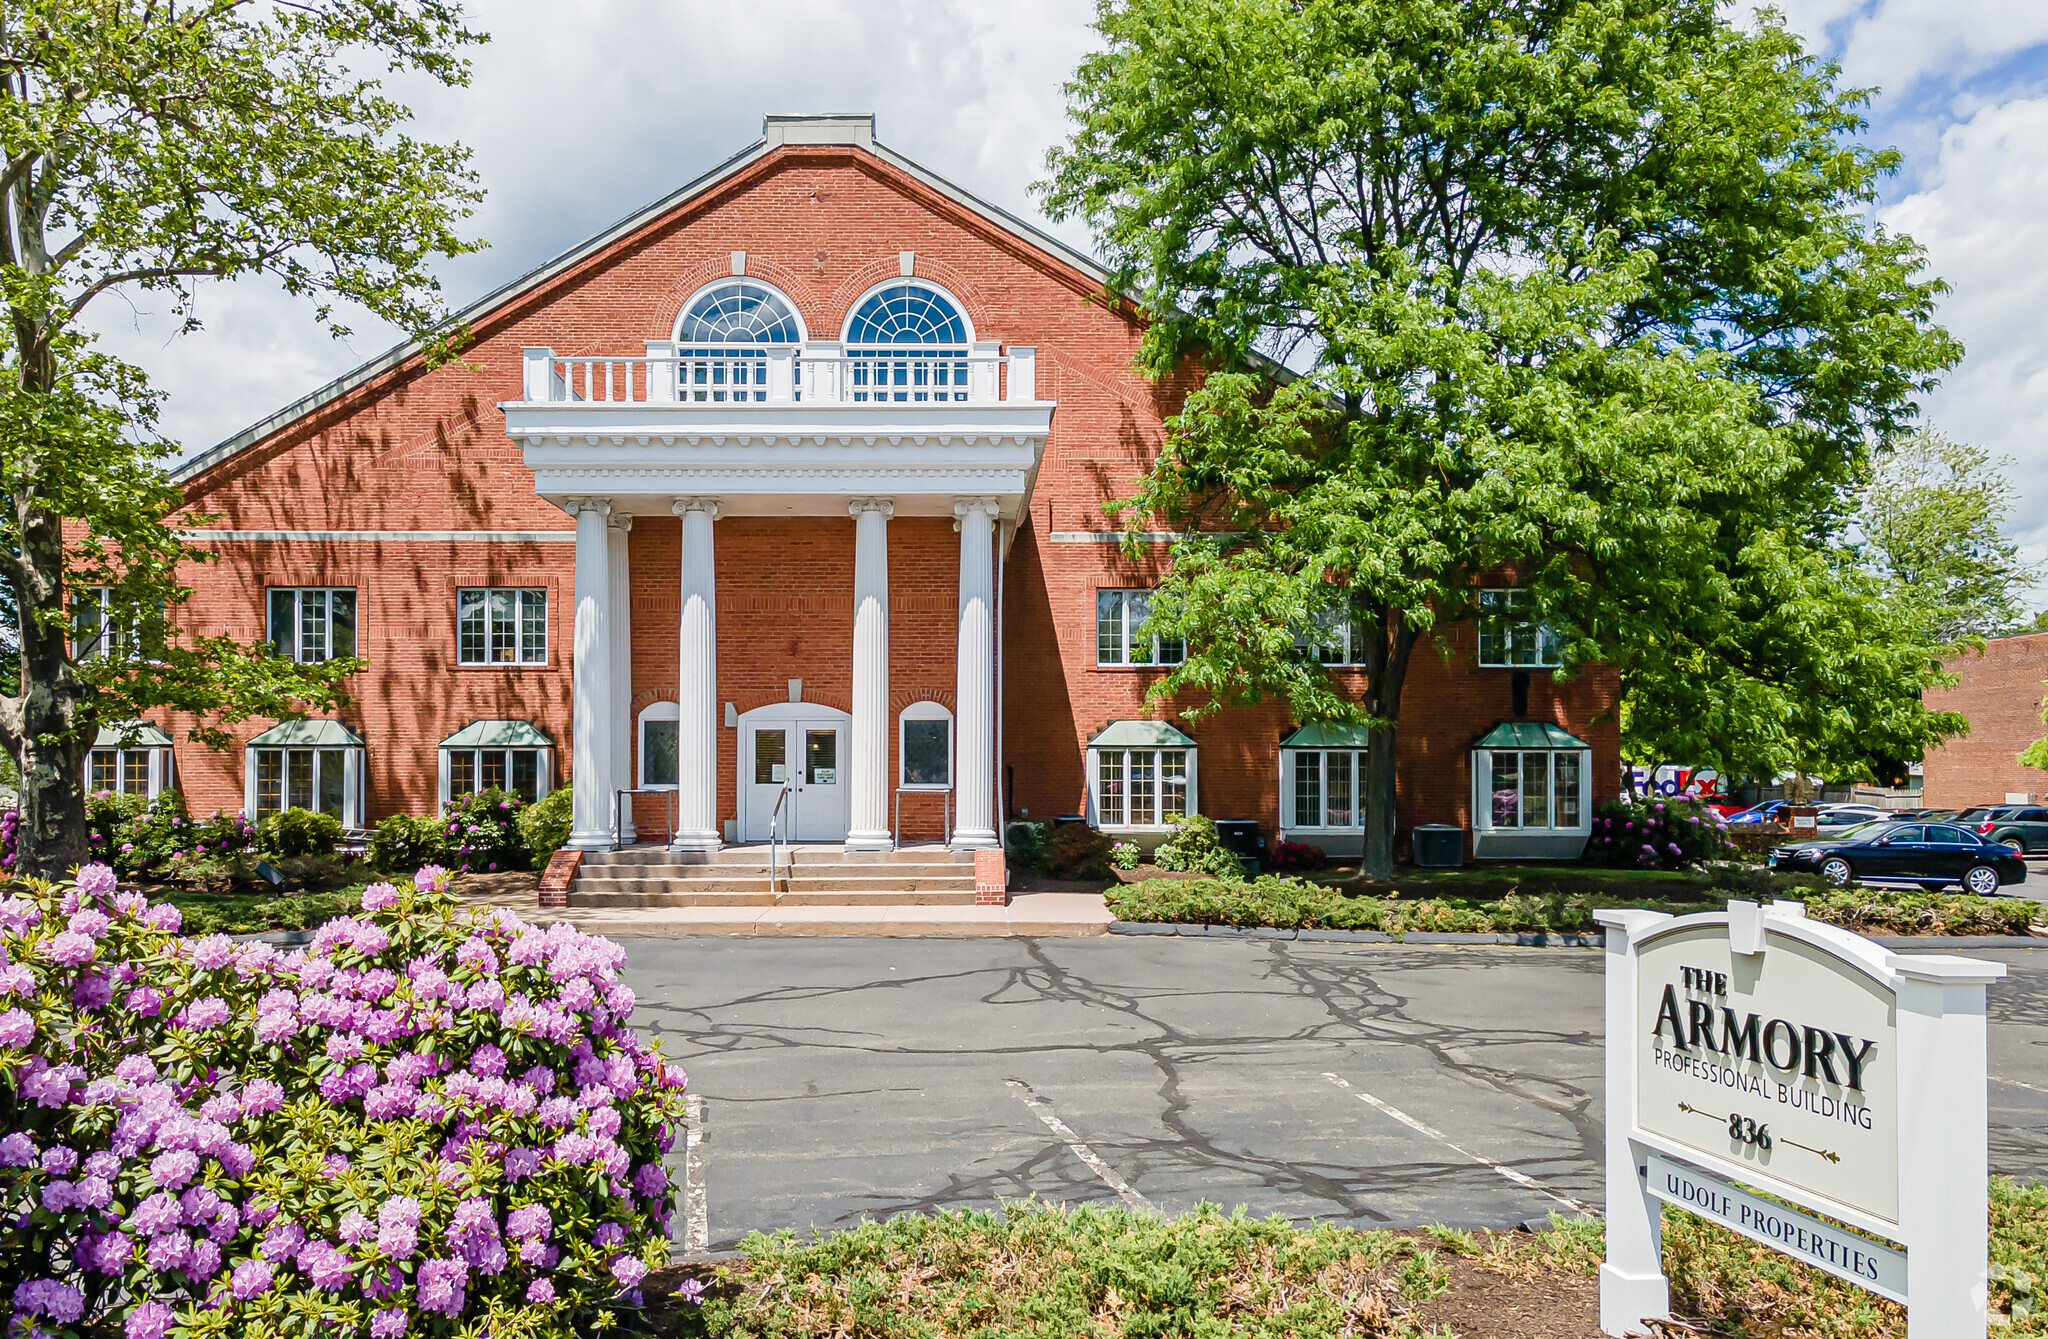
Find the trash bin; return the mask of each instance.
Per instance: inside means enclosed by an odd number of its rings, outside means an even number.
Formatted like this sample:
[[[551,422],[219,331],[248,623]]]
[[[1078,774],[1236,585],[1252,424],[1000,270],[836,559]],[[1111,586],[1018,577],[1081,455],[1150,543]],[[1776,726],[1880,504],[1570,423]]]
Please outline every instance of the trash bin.
[[[1221,846],[1239,857],[1248,875],[1259,872],[1265,844],[1256,821],[1239,819],[1218,819],[1214,824]]]
[[[1458,826],[1441,824],[1416,825],[1412,832],[1412,849],[1414,862],[1418,867],[1448,868],[1461,866],[1464,852],[1464,830]]]

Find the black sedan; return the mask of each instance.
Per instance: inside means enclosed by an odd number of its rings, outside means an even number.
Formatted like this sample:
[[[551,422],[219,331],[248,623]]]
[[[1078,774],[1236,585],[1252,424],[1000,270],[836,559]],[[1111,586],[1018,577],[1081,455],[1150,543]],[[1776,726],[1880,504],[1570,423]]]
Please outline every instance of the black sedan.
[[[1993,895],[2004,885],[2022,883],[2028,878],[2025,863],[2017,852],[1956,824],[1905,822],[1876,822],[1819,840],[1795,843],[1773,849],[1768,860],[1772,868],[1820,874],[1831,885],[1843,886],[1854,880],[1915,882],[1934,888],[1956,883],[1972,894]]]

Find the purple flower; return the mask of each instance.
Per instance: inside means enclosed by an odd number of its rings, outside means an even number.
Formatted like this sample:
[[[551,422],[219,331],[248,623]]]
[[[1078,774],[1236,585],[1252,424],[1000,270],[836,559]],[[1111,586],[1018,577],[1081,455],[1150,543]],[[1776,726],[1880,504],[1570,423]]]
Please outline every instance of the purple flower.
[[[207,1031],[226,1021],[230,1015],[229,1006],[219,997],[207,996],[194,1001],[185,1011],[185,1026],[192,1031]]]
[[[0,1014],[0,1046],[17,1049],[26,1048],[35,1036],[35,1026],[32,1016],[23,1010],[15,1008]]]
[[[152,1178],[159,1187],[168,1190],[175,1190],[185,1185],[197,1173],[199,1166],[199,1156],[188,1150],[176,1149],[161,1154],[152,1161],[150,1168]]]
[[[89,972],[81,974],[73,989],[72,996],[74,1004],[84,1010],[96,1010],[104,1007],[112,1001],[114,988],[112,979],[105,972]]]
[[[535,1279],[529,1286],[526,1292],[526,1300],[531,1304],[540,1305],[550,1303],[555,1299],[555,1290],[551,1281],[545,1277]]]
[[[690,1305],[694,1306],[701,1305],[703,1290],[703,1284],[699,1279],[691,1278],[684,1281],[678,1290],[677,1295]]]
[[[609,1270],[622,1287],[630,1288],[635,1286],[646,1276],[647,1266],[635,1256],[623,1255],[613,1260]]]
[[[421,1265],[417,1279],[417,1300],[422,1309],[452,1316],[459,1315],[464,1308],[468,1266],[464,1261],[452,1259],[429,1259]]]
[[[231,1275],[231,1291],[236,1298],[246,1300],[259,1296],[271,1288],[274,1277],[274,1265],[259,1259],[250,1259],[236,1265]]]
[[[67,923],[67,929],[75,933],[81,934],[93,939],[97,939],[104,935],[111,925],[111,919],[102,912],[96,909],[86,908],[71,915]]]
[[[660,1164],[650,1162],[643,1165],[635,1172],[632,1183],[635,1192],[640,1198],[651,1199],[658,1197],[667,1188],[668,1180],[665,1170]]]
[[[259,1253],[265,1260],[280,1261],[294,1258],[301,1250],[305,1241],[305,1231],[301,1226],[288,1220],[281,1220],[270,1228],[259,1245]]]
[[[371,912],[381,910],[396,904],[400,897],[398,889],[388,882],[379,881],[365,888],[361,902],[362,909]]]
[[[168,903],[153,905],[143,916],[144,924],[150,928],[174,934],[178,932],[182,924],[182,914],[176,906]]]
[[[397,1308],[380,1310],[372,1316],[369,1329],[372,1339],[395,1339],[406,1332],[408,1321],[407,1311]]]
[[[248,1082],[241,1091],[240,1108],[243,1115],[247,1116],[274,1112],[282,1106],[285,1093],[279,1084],[266,1078],[257,1078]]]
[[[297,1257],[298,1266],[306,1273],[308,1281],[316,1288],[329,1291],[338,1290],[347,1279],[350,1261],[346,1253],[324,1239],[315,1239],[303,1247]]]
[[[34,987],[34,980],[32,971],[26,964],[14,963],[0,968],[0,996],[18,996],[30,994]]]
[[[506,1219],[506,1234],[516,1240],[543,1239],[550,1235],[552,1228],[551,1215],[545,1204],[534,1203],[513,1209]]]
[[[192,1243],[183,1267],[187,1280],[195,1284],[205,1283],[218,1271],[221,1261],[221,1252],[219,1246],[211,1240],[201,1239]]]
[[[164,1339],[174,1321],[174,1314],[168,1305],[159,1301],[151,1300],[142,1303],[131,1311],[126,1320],[124,1330],[125,1339]]]
[[[541,1164],[540,1150],[526,1147],[513,1147],[504,1154],[503,1163],[506,1179],[510,1182],[518,1182],[538,1174]]]
[[[118,881],[112,868],[104,863],[94,862],[81,866],[74,881],[76,890],[83,896],[94,896],[116,892]]]
[[[422,1215],[418,1200],[401,1196],[385,1201],[379,1208],[376,1243],[378,1250],[394,1260],[410,1259],[417,1251],[417,1229]]]
[[[225,935],[215,934],[198,940],[193,947],[193,963],[196,969],[208,971],[218,970],[229,966],[233,959],[233,944]]]
[[[501,1049],[494,1045],[487,1043],[477,1049],[470,1061],[470,1069],[476,1074],[488,1077],[497,1077],[504,1074],[506,1067],[505,1055]]]
[[[40,1166],[44,1172],[59,1175],[68,1174],[78,1163],[78,1153],[68,1146],[58,1145],[50,1148],[43,1153],[40,1159]]]
[[[344,1242],[354,1245],[359,1245],[375,1236],[376,1229],[371,1220],[360,1211],[353,1209],[343,1216],[338,1229],[338,1234]]]
[[[414,880],[415,888],[422,892],[445,887],[449,871],[437,865],[427,865],[417,871]]]
[[[146,1262],[151,1268],[160,1271],[173,1270],[184,1264],[191,1250],[192,1241],[184,1232],[174,1231],[153,1237],[147,1247]]]
[[[97,950],[97,943],[88,936],[72,931],[65,931],[46,941],[43,947],[44,956],[62,965],[75,966],[94,960]]]
[[[84,1299],[82,1290],[50,1279],[36,1279],[17,1285],[13,1298],[16,1311],[32,1315],[41,1314],[65,1324],[77,1321],[83,1313]]]

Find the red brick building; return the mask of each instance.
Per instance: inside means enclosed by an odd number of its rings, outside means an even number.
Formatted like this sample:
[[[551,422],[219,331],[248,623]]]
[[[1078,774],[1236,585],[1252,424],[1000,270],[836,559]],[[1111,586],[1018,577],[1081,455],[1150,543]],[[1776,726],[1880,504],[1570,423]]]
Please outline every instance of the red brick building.
[[[2008,797],[2048,798],[2048,771],[2020,766],[2017,755],[2047,731],[2042,719],[2044,682],[2048,682],[2048,633],[2003,638],[1989,641],[1981,652],[1967,652],[1943,666],[1959,680],[1954,687],[1927,691],[1924,702],[1931,711],[1957,710],[1970,722],[1968,734],[1926,752],[1923,767],[1923,803],[1931,807],[1954,808],[2007,802]]]
[[[574,782],[576,847],[612,845],[614,795],[629,790],[622,826],[686,852],[763,839],[779,804],[781,832],[866,850],[948,834],[961,847],[999,842],[1005,818],[1084,814],[1107,830],[1149,839],[1181,810],[1245,819],[1340,853],[1359,848],[1357,739],[1341,730],[1294,731],[1281,705],[1184,721],[1145,697],[1179,650],[1136,633],[1172,536],[1135,564],[1122,555],[1103,505],[1133,492],[1183,388],[1133,371],[1141,331],[1088,259],[874,142],[871,117],[768,118],[764,140],[618,225],[474,304],[462,361],[429,368],[411,347],[395,350],[188,463],[178,473],[218,561],[193,569],[191,615],[207,631],[269,637],[290,655],[363,655],[345,720],[253,728],[239,754],[177,744],[176,775],[195,811],[324,806],[358,826],[496,782],[533,794]],[[1400,748],[1400,823],[1478,824],[1482,853],[1574,851],[1619,771],[1613,676],[1599,668],[1553,683],[1544,636],[1499,595],[1501,617],[1420,652],[1406,690]],[[1325,629],[1333,674],[1351,679],[1342,622]],[[191,721],[158,720],[179,741]]]

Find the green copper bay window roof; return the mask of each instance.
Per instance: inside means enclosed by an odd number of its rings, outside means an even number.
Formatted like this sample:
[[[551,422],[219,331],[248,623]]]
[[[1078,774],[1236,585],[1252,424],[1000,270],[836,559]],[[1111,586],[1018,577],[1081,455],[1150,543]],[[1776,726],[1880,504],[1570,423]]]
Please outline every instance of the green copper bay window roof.
[[[363,740],[346,726],[334,720],[301,720],[282,722],[261,733],[249,741],[248,747],[363,747]]]
[[[479,720],[472,722],[441,742],[440,747],[444,749],[504,748],[552,748],[553,740],[527,720]]]
[[[1193,739],[1166,722],[1153,720],[1127,720],[1113,722],[1087,743],[1089,748],[1147,748],[1166,747],[1184,748],[1196,746]]]
[[[1475,743],[1474,749],[1586,749],[1591,746],[1553,723],[1518,721],[1500,723]]]

